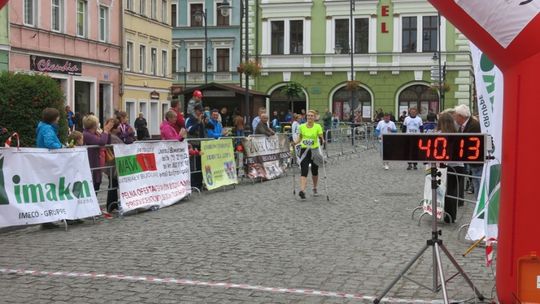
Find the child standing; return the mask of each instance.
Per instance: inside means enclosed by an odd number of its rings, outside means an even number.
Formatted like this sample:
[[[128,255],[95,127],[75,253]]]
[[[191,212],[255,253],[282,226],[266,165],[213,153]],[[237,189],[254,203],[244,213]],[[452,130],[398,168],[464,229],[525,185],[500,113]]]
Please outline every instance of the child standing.
[[[397,129],[395,123],[390,120],[391,116],[389,113],[385,113],[383,117],[383,120],[379,121],[377,125],[376,130],[379,140],[381,144],[381,157],[382,155],[382,135],[385,134],[397,132]],[[383,162],[383,165],[385,170],[389,170],[389,163],[387,162]]]

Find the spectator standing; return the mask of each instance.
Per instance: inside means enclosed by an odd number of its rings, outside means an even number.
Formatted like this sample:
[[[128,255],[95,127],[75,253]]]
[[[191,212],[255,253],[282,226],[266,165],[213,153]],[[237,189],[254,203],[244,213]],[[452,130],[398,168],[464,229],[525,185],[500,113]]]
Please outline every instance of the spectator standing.
[[[77,131],[72,131],[68,136],[68,145],[66,145],[70,148],[72,148],[76,146],[83,146],[84,144],[84,140],[83,135],[81,132]]]
[[[190,115],[194,114],[194,108],[196,105],[200,105],[202,108],[202,101],[203,95],[201,91],[199,90],[195,90],[193,93],[192,97],[188,102],[187,114]]]
[[[272,121],[271,122],[272,130],[276,131],[274,132],[279,132],[280,127],[280,123],[278,113],[278,111],[273,111]]]
[[[426,133],[430,133],[436,131],[437,127],[437,121],[436,123],[437,115],[431,111],[429,111],[426,118],[427,120],[427,122],[423,124],[423,131]]]
[[[184,127],[179,133],[176,129],[177,117],[176,111],[170,110],[165,114],[165,119],[160,126],[160,134],[162,140],[176,140],[183,141],[186,136],[186,130]]]
[[[99,122],[97,117],[93,115],[87,115],[83,120],[84,129],[83,133],[84,145],[99,146],[101,147],[91,147],[87,148],[90,167],[92,169],[92,175],[94,188],[95,192],[99,190],[102,179],[102,169],[96,169],[105,165],[105,153],[101,153],[103,145],[104,146],[111,143],[110,131],[115,123],[108,119],[107,122],[103,129],[103,133],[98,132],[98,126]]]
[[[405,111],[404,110],[400,116],[399,115],[398,122],[403,123],[404,121],[407,116],[407,112]]]
[[[209,138],[213,138],[217,139],[223,136],[224,135],[224,131],[221,121],[220,123],[218,119],[219,117],[219,112],[216,108],[211,111],[211,115],[206,125],[207,135]]]
[[[193,114],[189,114],[186,120],[186,127],[188,138],[205,138],[205,131],[206,119],[203,113],[203,109],[201,105],[198,105],[193,108]]]
[[[81,112],[75,112],[73,119],[74,123],[74,130],[81,132],[83,132],[84,128],[83,129],[82,117],[80,113]]]
[[[112,157],[106,160],[105,166],[108,167],[105,171],[109,178],[109,189],[107,193],[106,209],[109,213],[113,211],[118,209],[118,176],[116,171],[114,168],[115,164],[115,160],[113,148],[108,147],[109,153]],[[124,145],[124,143],[118,136],[120,132],[119,127],[120,123],[118,119],[114,118],[109,118],[105,124],[113,124],[110,131],[111,145]]]
[[[147,122],[145,118],[144,119],[144,115],[141,111],[138,116],[134,123],[135,128],[137,133],[137,140],[143,140],[149,138],[149,134],[147,126]]]
[[[233,121],[233,125],[235,129],[235,135],[238,136],[244,136],[244,127],[245,129],[244,119],[240,114],[239,110],[237,109],[236,108]]]
[[[37,133],[36,140],[36,145],[38,148],[55,149],[59,149],[63,147],[59,139],[57,134],[58,130],[58,123],[60,116],[60,114],[58,110],[54,108],[45,108],[42,112],[42,120],[38,124],[36,132]],[[60,226],[56,224],[51,222],[49,223],[45,223],[40,226],[44,229],[56,228]]]
[[[177,132],[180,132],[182,128],[183,130],[185,127],[185,119],[183,114],[182,113],[180,104],[179,100],[172,100],[171,103],[171,107],[170,111],[174,111],[176,115],[177,119],[174,126]]]
[[[264,107],[260,107],[258,111],[258,116],[253,119],[252,122],[252,132],[255,133],[255,131],[258,125],[261,120],[261,118],[260,116],[265,113],[266,113],[266,109]]]
[[[375,129],[379,139],[381,146],[380,151],[382,157],[382,136],[383,134],[387,134],[397,132],[397,129],[395,123],[390,120],[391,116],[388,112],[383,115],[383,120],[379,121]],[[383,166],[385,170],[389,170],[389,163],[387,162],[383,162]]]
[[[230,127],[232,124],[232,120],[231,116],[228,111],[228,108],[226,107],[222,107],[220,111],[221,122],[223,127]]]
[[[268,123],[268,115],[264,113],[260,115],[260,121],[255,130],[255,134],[262,135],[270,136],[275,135],[275,132],[271,129],[269,128]]]
[[[454,109],[453,119],[459,127],[459,133],[481,133],[481,129],[480,124],[477,120],[472,117],[469,107],[465,105],[457,105]],[[480,181],[483,171],[483,164],[469,164],[468,167],[470,174],[477,178],[472,178],[472,183],[474,188],[472,192],[478,196],[480,188]],[[462,202],[458,205],[460,206],[463,204]]]
[[[39,122],[37,128],[36,145],[38,148],[57,149],[63,148],[58,136],[58,123],[60,115],[59,111],[54,108],[45,108],[42,113],[42,121]]]
[[[294,116],[293,111],[289,109],[286,114],[284,119],[286,123],[287,122],[293,122]]]
[[[413,107],[414,108],[410,108],[408,117],[406,117],[403,123],[403,127],[406,133],[419,133],[422,131],[422,127],[423,123],[421,118],[417,116],[417,109]],[[417,170],[417,164],[416,162],[414,163],[408,163],[407,171],[408,170],[412,170],[414,165],[414,170]]]
[[[294,114],[294,119],[291,128],[292,138],[293,142],[297,142],[300,132],[300,127],[301,123],[300,123],[302,116],[299,114]]]
[[[69,105],[66,105],[65,109],[66,113],[69,130],[71,132],[75,130],[74,115],[74,114]]]
[[[126,144],[130,144],[134,142],[135,140],[135,132],[133,128],[128,124],[128,117],[126,112],[125,111],[121,111],[117,113],[117,118],[120,122],[119,129],[120,130],[119,137]]]
[[[463,163],[448,163],[444,165],[447,169],[448,172],[447,177],[446,194],[445,198],[444,211],[451,217],[445,216],[444,221],[447,223],[454,223],[457,216],[457,207],[460,203],[463,204],[462,198],[464,197],[464,190],[463,192],[464,181],[463,177],[455,175],[455,173],[460,174],[465,174],[466,171]],[[439,118],[436,131],[440,133],[455,133],[457,132],[452,115],[448,113],[442,113]],[[459,201],[456,197],[460,198]]]

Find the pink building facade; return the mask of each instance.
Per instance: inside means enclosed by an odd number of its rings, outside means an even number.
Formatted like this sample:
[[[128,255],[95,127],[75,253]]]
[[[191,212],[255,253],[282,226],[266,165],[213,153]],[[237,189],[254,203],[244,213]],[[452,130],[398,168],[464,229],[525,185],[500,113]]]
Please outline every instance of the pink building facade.
[[[57,80],[65,94],[65,103],[71,106],[74,112],[85,114],[92,111],[99,116],[101,121],[113,115],[115,109],[120,109],[122,47],[121,46],[121,0],[22,0],[20,1],[11,1],[9,13],[11,50],[9,64],[9,71],[29,73],[45,73]]]

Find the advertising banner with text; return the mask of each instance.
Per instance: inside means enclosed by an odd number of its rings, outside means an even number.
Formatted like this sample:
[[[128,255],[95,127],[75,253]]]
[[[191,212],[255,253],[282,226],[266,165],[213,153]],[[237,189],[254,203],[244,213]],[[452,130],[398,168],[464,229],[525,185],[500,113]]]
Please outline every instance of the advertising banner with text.
[[[141,208],[146,209],[153,207],[163,207],[171,205],[179,201],[191,193],[190,171],[187,142],[164,141],[162,142],[138,142],[128,145],[114,145],[115,160],[118,174],[120,204],[123,212],[129,211]]]
[[[234,147],[233,149],[232,139],[218,139],[220,140],[204,141],[201,142],[201,159],[203,179],[208,190],[213,190],[226,185],[237,184],[236,167],[234,156]]]
[[[477,240],[485,236],[486,240],[492,238],[497,238],[498,234],[498,224],[500,200],[500,195],[502,135],[503,107],[504,79],[501,72],[486,55],[479,50],[476,46],[471,43],[471,50],[475,75],[475,82],[476,86],[479,117],[482,133],[486,133],[492,136],[494,150],[493,152],[494,160],[489,160],[484,166],[480,189],[475,189],[479,194],[477,198],[478,202],[475,208],[467,236],[469,238],[473,240]]]
[[[96,216],[102,214],[94,191],[91,173],[86,149],[81,148],[52,150],[32,148],[1,148],[0,153],[0,227],[37,224],[67,219],[71,220]]]
[[[264,136],[252,136],[242,139],[242,143],[244,148],[246,160],[248,177],[252,179],[260,178],[267,179],[274,179],[279,177],[284,174],[291,157],[289,140],[286,134],[278,134],[270,137]]]

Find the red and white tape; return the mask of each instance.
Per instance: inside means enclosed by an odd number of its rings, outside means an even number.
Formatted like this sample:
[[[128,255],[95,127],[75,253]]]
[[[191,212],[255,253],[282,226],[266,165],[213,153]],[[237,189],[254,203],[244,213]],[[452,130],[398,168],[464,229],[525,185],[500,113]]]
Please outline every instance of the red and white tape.
[[[166,278],[161,278],[149,276],[137,276],[117,274],[69,272],[59,271],[42,271],[18,269],[12,269],[0,268],[0,274],[32,275],[37,276],[62,277],[71,277],[97,279],[106,279],[126,281],[135,281],[168,284],[174,284],[186,286],[219,287],[219,288],[248,290],[274,293],[297,294],[310,296],[331,297],[336,298],[364,300],[373,301],[376,297],[359,294],[313,290],[311,289],[268,287],[257,285],[241,284],[222,282],[210,282],[186,279]],[[421,300],[390,298],[385,298],[380,302],[391,303],[408,303],[427,304],[442,303],[438,300]]]

